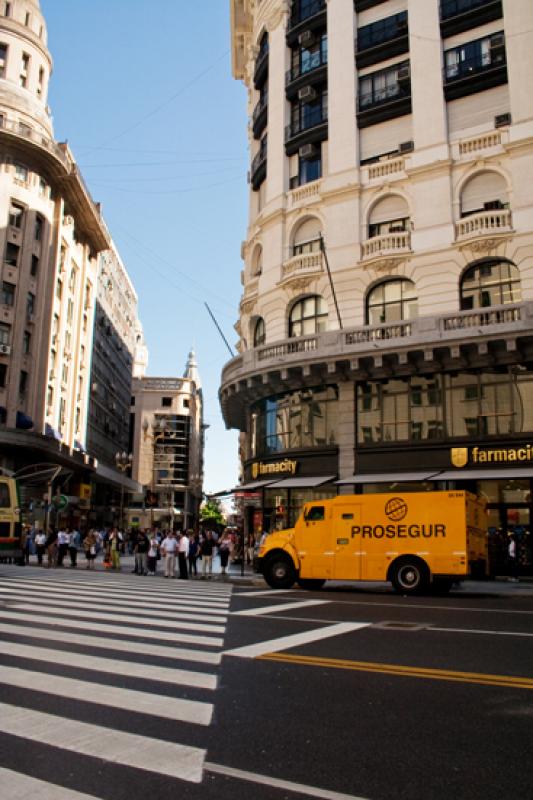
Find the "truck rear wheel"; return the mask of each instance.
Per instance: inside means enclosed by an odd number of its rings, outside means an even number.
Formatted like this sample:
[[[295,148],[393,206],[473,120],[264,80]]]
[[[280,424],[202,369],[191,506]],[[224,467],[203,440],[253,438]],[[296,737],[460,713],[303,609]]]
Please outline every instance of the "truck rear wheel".
[[[400,560],[393,565],[390,577],[393,587],[398,593],[405,594],[414,594],[421,593],[427,587],[429,578],[427,566],[422,560],[415,557],[408,557]]]
[[[308,590],[318,590],[322,588],[325,583],[325,579],[304,579],[300,578],[297,582],[299,586],[303,589]]]
[[[296,578],[296,574],[293,563],[289,557],[281,553],[280,554],[271,556],[265,564],[263,574],[266,581],[272,588],[279,589],[288,589],[292,587]]]

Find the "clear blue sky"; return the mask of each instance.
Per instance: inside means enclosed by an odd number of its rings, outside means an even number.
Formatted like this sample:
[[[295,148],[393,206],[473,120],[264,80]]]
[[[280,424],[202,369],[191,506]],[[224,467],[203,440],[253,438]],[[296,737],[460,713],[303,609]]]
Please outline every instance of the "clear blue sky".
[[[245,237],[247,218],[247,174],[246,101],[244,86],[231,77],[229,0],[159,0],[41,0],[54,64],[49,97],[57,140],[68,140],[94,199],[102,203],[104,216],[139,295],[139,311],[150,355],[148,375],[182,376],[191,344],[196,350],[204,392],[207,430],[205,488],[209,493],[235,485],[238,475],[237,433],[226,431],[217,401],[221,367],[231,357],[203,305],[208,302],[233,350],[238,337],[233,327],[237,319],[240,294],[240,243]]]

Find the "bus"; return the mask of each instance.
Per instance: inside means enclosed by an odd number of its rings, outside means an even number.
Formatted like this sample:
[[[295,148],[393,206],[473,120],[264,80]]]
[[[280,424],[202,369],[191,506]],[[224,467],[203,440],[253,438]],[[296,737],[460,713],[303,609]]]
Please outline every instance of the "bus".
[[[17,481],[13,478],[2,476],[0,474],[0,560],[10,559],[19,560],[22,558],[22,554],[21,539],[22,529],[20,517],[20,506]]]

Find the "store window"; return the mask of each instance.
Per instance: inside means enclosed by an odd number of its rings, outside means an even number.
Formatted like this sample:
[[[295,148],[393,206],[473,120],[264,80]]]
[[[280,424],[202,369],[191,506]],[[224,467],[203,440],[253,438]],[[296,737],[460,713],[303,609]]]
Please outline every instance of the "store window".
[[[520,273],[517,267],[510,261],[499,259],[486,259],[467,268],[462,277],[460,287],[460,297],[461,311],[520,302],[521,298]]]

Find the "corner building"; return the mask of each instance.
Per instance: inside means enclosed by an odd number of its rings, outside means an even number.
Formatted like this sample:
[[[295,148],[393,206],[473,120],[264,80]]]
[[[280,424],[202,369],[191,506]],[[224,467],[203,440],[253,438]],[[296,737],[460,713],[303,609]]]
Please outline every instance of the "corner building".
[[[396,491],[455,487],[483,492],[489,500],[494,564],[503,557],[507,533],[514,531],[520,536],[520,556],[524,569],[531,567],[531,482],[533,474],[533,100],[528,81],[533,71],[533,3],[521,0],[231,0],[233,74],[247,85],[251,158],[249,227],[243,247],[243,291],[238,325],[239,355],[224,366],[219,397],[226,425],[242,432],[246,525],[267,529],[292,522],[304,500],[339,492]]]

